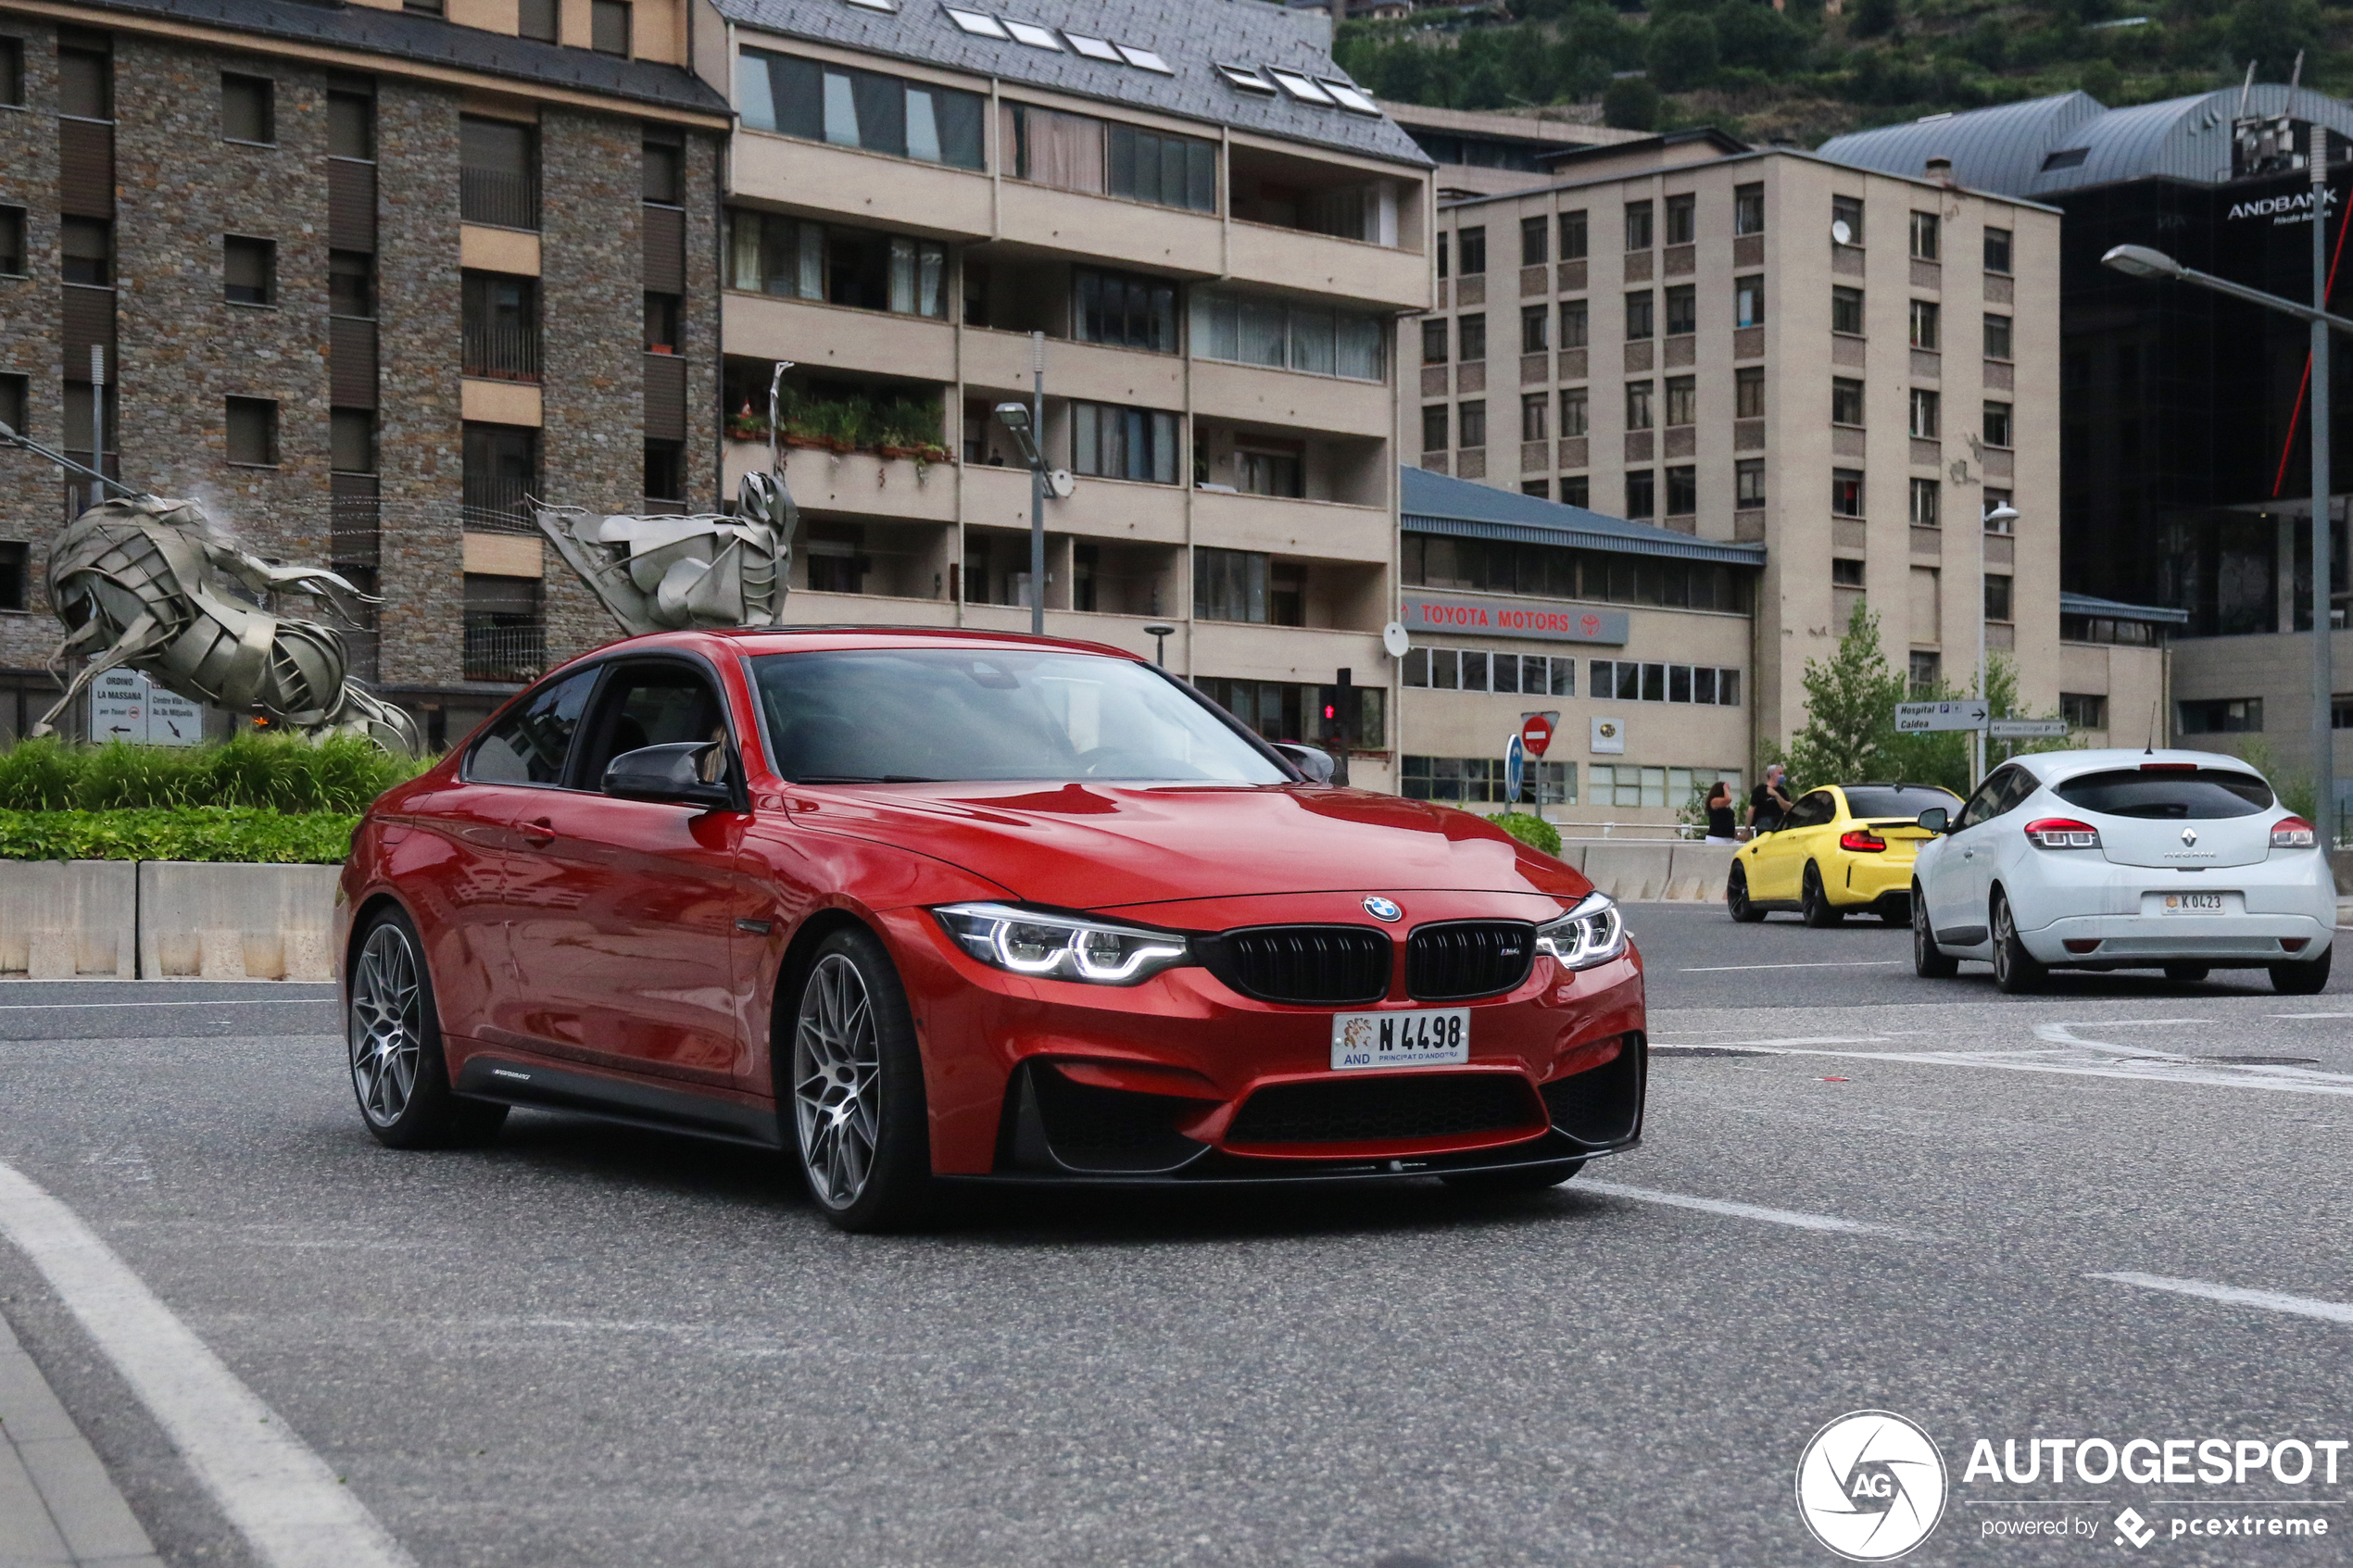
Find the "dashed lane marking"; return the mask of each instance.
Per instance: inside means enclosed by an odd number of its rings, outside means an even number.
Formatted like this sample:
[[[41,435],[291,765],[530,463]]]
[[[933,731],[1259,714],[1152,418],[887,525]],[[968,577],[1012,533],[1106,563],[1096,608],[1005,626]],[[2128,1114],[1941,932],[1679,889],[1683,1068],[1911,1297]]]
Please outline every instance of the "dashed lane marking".
[[[1609,1182],[1579,1181],[1569,1190],[1590,1192],[1638,1201],[1776,1224],[1820,1233],[1879,1235],[1907,1240],[1930,1240],[1923,1234],[1891,1225],[1636,1187]]]
[[[336,999],[333,996],[233,999],[217,999],[191,998],[180,1001],[107,1002],[76,1004],[0,1004],[0,1011],[19,1010],[44,1011],[170,1007],[220,1007],[333,1003]]]
[[[2353,1305],[2274,1292],[2231,1286],[2204,1281],[2120,1272],[2091,1274],[2086,1277],[2145,1288],[2180,1294],[2231,1304],[2353,1325]]]
[[[1857,960],[1817,961],[1773,964],[1752,964],[1684,968],[1677,972],[1686,973],[1822,968],[1827,967],[1891,967],[1909,963],[1910,960]]]

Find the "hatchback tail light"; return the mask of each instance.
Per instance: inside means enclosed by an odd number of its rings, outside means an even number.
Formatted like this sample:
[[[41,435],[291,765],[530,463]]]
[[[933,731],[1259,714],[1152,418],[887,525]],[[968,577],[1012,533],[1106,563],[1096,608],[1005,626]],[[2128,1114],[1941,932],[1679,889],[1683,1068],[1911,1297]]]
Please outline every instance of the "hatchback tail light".
[[[2044,849],[2057,850],[2098,849],[2101,846],[2097,830],[2091,825],[2072,819],[2046,818],[2029,822],[2024,831],[2030,842]]]
[[[2270,846],[2274,848],[2310,848],[2316,846],[2316,831],[2310,822],[2299,817],[2288,815],[2271,825]]]
[[[1851,831],[1843,834],[1840,840],[1840,847],[1846,850],[1861,852],[1881,852],[1886,848],[1886,841],[1872,830],[1867,828]]]

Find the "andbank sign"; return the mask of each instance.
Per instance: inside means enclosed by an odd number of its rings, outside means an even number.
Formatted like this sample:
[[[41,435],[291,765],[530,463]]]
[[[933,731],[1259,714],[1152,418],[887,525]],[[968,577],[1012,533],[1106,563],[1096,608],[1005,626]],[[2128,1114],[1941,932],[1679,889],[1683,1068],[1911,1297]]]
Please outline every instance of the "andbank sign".
[[[2309,222],[2312,203],[2311,190],[2308,187],[2294,193],[2238,202],[2231,207],[2226,216],[2228,222],[2269,219],[2275,226]],[[2327,192],[2328,209],[2334,212],[2340,203],[2341,193],[2331,187]]]

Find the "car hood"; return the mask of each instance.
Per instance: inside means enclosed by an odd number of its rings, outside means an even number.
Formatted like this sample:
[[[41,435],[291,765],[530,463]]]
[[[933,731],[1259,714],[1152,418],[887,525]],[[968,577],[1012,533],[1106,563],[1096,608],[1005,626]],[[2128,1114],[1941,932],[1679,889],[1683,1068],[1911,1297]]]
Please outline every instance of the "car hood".
[[[1243,787],[1002,784],[794,787],[788,793],[796,823],[914,849],[992,881],[1026,901],[1065,908],[1098,909],[1190,899],[1310,892],[1441,890],[1583,897],[1592,886],[1578,872],[1466,812],[1367,792],[1308,786]]]

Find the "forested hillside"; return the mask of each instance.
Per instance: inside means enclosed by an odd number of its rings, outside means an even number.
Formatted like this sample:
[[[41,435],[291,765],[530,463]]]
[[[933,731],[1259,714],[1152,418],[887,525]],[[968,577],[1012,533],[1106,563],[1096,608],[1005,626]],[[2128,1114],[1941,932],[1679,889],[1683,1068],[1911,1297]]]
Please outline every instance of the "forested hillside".
[[[1579,118],[1645,130],[1710,123],[1757,140],[1786,136],[1809,146],[1841,131],[2081,88],[2114,107],[2236,84],[2252,58],[2259,80],[2286,81],[2298,50],[2307,51],[2304,83],[2337,94],[2353,89],[2353,9],[2305,0],[1850,0],[1834,15],[1818,0],[1788,0],[1786,12],[1756,0],[1653,0],[1647,11],[1621,11],[1592,0],[1508,0],[1508,6],[1419,8],[1410,21],[1344,24],[1337,40],[1340,62],[1384,98],[1480,110],[1567,107]]]

